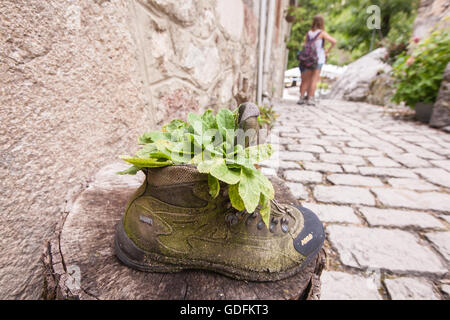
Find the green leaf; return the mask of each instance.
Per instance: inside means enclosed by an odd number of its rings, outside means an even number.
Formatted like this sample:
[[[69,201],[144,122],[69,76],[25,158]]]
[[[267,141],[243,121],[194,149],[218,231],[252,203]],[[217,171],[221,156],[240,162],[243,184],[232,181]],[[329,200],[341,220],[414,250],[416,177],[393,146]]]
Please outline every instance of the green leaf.
[[[228,138],[227,137],[227,131],[230,130],[235,130],[236,128],[235,122],[235,118],[233,114],[230,110],[226,109],[221,109],[218,113],[216,117],[216,118],[218,129],[224,139]]]
[[[204,129],[203,126],[202,118],[198,115],[193,113],[189,113],[187,118],[189,123],[192,127],[195,133],[199,135],[201,135],[202,134]]]
[[[132,164],[136,166],[143,167],[161,167],[173,164],[173,162],[169,160],[165,160],[161,161],[160,159],[152,158],[133,158],[126,156],[120,156],[121,159]]]
[[[210,172],[214,166],[215,166],[222,162],[222,164],[224,160],[220,158],[214,158],[209,160],[201,161],[197,166],[197,170],[201,173],[210,173]]]
[[[252,172],[242,167],[241,172],[239,186],[239,193],[245,205],[246,210],[250,213],[254,212],[259,202],[260,198],[260,189],[258,181],[256,177],[252,173]]]
[[[220,184],[218,179],[209,174],[208,177],[209,192],[212,198],[216,198],[218,196],[220,189]]]
[[[161,152],[153,152],[149,153],[150,157],[153,158],[159,158],[164,159],[171,160],[171,156],[165,153]]]
[[[238,210],[242,212],[245,208],[244,202],[239,194],[239,184],[235,184],[233,185],[229,185],[228,194],[229,194],[229,198],[233,207]]]
[[[213,112],[214,111],[209,109],[205,111],[201,118],[202,118],[202,121],[205,128],[205,130],[212,129],[217,129],[217,124],[216,119],[213,113]]]
[[[174,119],[169,123],[162,127],[163,131],[165,130],[170,133],[171,133],[178,129],[186,127],[187,125],[184,121],[176,119]]]
[[[260,213],[262,219],[266,226],[267,227],[269,227],[270,215],[271,210],[270,199],[269,199],[262,193],[261,192],[260,202],[261,206]]]
[[[154,131],[145,133],[140,137],[139,136],[138,143],[141,144],[146,144],[150,143],[155,142],[158,140],[170,140],[171,136],[170,133],[157,131]]]
[[[122,175],[126,174],[135,175],[138,171],[142,169],[142,168],[134,165],[132,166],[127,169],[116,173],[117,174]]]
[[[260,171],[256,169],[253,173],[257,180],[262,194],[263,194],[269,199],[274,199],[275,192],[272,184],[268,178]]]
[[[240,179],[240,172],[232,169],[229,169],[227,165],[224,163],[223,159],[221,159],[222,161],[216,165],[211,168],[210,173],[212,175],[218,179],[228,184],[234,184],[238,183]]]
[[[245,157],[249,159],[252,163],[255,163],[269,159],[271,157],[273,150],[271,145],[269,144],[264,144],[260,145],[257,145],[245,148]]]

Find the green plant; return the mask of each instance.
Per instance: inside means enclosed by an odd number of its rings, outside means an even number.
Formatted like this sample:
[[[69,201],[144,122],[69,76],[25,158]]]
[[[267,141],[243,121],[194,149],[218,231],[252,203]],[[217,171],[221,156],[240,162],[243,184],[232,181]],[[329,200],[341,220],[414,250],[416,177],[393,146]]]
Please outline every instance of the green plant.
[[[267,144],[252,146],[245,148],[239,142],[240,138],[246,134],[238,129],[237,112],[232,112],[227,109],[221,109],[215,116],[212,110],[208,110],[201,115],[189,113],[186,122],[179,120],[174,120],[163,126],[161,131],[154,131],[145,133],[137,140],[141,146],[134,157],[124,156],[119,157],[133,166],[118,174],[135,174],[144,167],[160,167],[177,164],[191,164],[196,165],[199,172],[208,174],[209,194],[214,198],[218,196],[221,182],[229,185],[228,196],[233,207],[240,211],[245,210],[250,213],[254,212],[257,206],[260,205],[260,213],[264,222],[268,226],[270,213],[270,202],[274,197],[274,190],[271,183],[253,164],[268,159],[272,153],[272,146]],[[234,145],[237,139],[238,144]]]
[[[430,103],[434,103],[437,97],[445,68],[450,60],[450,38],[448,30],[440,30],[432,33],[431,36],[419,43],[418,47],[414,49],[410,55],[402,54],[396,61],[393,66],[393,74],[395,81],[394,85],[396,90],[391,100],[396,103],[404,102],[412,108],[417,102]]]
[[[275,121],[279,116],[279,114],[278,114],[274,111],[273,106],[267,107],[263,106],[259,106],[260,115],[259,115],[257,119],[260,127],[261,129],[266,123],[271,129],[273,126]]]

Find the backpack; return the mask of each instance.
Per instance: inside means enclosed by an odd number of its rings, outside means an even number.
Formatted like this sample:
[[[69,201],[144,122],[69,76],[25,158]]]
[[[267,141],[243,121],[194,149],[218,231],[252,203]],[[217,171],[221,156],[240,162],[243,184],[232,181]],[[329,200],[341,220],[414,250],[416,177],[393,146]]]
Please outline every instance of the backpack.
[[[307,34],[307,40],[303,48],[297,55],[297,57],[301,65],[308,68],[317,65],[318,61],[318,57],[316,49],[314,42],[318,37],[321,33],[321,30],[314,38],[310,38],[309,34]]]

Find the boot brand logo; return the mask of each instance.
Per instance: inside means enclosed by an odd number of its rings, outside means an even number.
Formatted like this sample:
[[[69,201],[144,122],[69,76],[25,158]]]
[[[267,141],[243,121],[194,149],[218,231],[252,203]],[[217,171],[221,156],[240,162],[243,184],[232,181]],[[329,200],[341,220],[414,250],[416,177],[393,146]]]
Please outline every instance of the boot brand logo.
[[[302,246],[303,246],[309,242],[313,237],[313,236],[311,233],[309,234],[303,239],[301,241]]]

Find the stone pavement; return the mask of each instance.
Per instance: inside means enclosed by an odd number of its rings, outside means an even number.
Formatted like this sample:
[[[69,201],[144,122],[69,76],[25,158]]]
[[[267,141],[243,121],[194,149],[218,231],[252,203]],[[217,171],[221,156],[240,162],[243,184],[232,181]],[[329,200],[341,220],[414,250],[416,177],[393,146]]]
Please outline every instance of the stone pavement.
[[[322,299],[448,299],[450,286],[449,268],[450,250],[450,134],[434,129],[414,121],[394,118],[385,112],[384,108],[367,104],[322,99],[317,107],[295,105],[295,100],[283,100],[275,105],[276,112],[280,114],[269,140],[279,151],[269,160],[262,163],[264,173],[277,175],[286,180],[294,195],[300,199],[303,205],[315,211],[325,225],[326,235],[327,266],[322,276]]]

